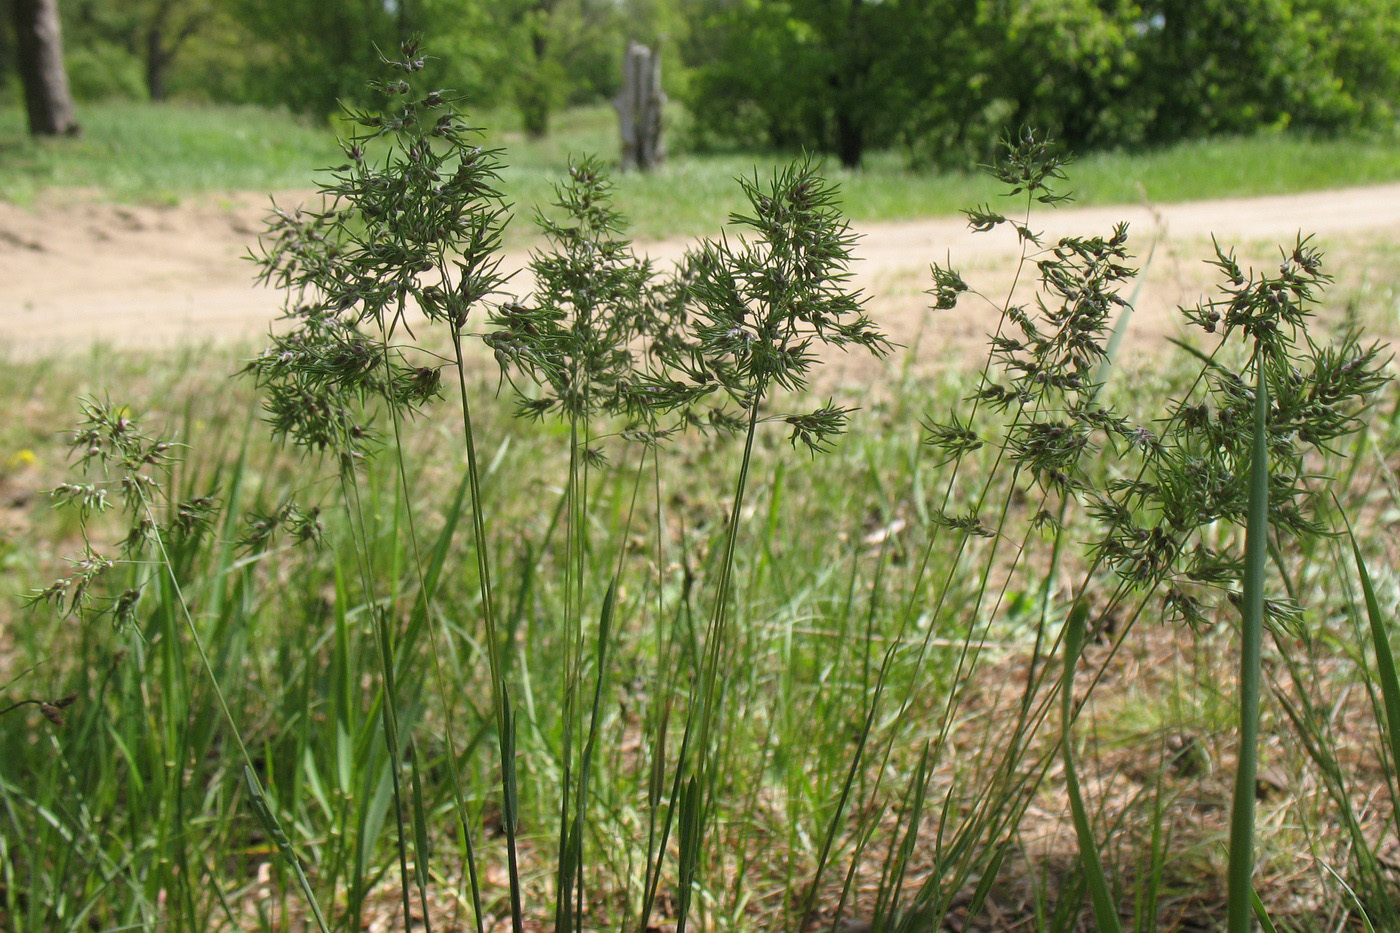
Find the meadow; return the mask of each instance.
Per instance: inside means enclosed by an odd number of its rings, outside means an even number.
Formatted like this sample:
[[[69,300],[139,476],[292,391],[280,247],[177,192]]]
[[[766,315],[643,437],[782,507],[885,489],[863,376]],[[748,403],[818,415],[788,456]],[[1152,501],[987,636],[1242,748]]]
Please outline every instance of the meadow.
[[[6,491],[0,586],[31,598],[0,608],[0,927],[17,931],[117,929],[758,930],[1395,929],[1400,699],[1389,630],[1400,596],[1394,528],[1400,512],[1400,405],[1385,350],[1349,328],[1400,288],[1390,267],[1363,290],[1329,291],[1325,261],[1300,240],[1258,270],[1218,253],[1219,291],[1186,314],[1195,335],[1154,366],[1119,366],[1112,334],[1132,287],[1135,244],[1110,231],[1026,247],[1019,268],[1041,300],[1016,304],[932,263],[929,304],[989,303],[1003,315],[981,366],[925,368],[883,340],[843,285],[847,217],[888,219],[971,207],[983,225],[1026,224],[1070,187],[1081,204],[1278,192],[1400,177],[1400,158],[1388,147],[1276,138],[1189,144],[1164,153],[1096,156],[1063,168],[1037,143],[1012,145],[990,175],[924,177],[888,160],[855,177],[765,155],[681,155],[659,175],[612,179],[568,153],[608,148],[606,112],[583,111],[542,147],[504,131],[503,200],[545,206],[532,297],[489,303],[502,210],[493,165],[466,135],[426,147],[411,128],[365,140],[375,155],[339,176],[350,216],[288,219],[269,234],[265,273],[286,287],[295,329],[268,348],[205,347],[160,357],[107,353],[11,363],[1,370],[0,487]],[[49,186],[94,188],[112,198],[169,198],[235,187],[304,188],[323,159],[324,134],[269,114],[195,111],[170,117],[112,104],[88,115],[89,138],[49,148],[4,142],[6,199],[38,199]],[[671,277],[634,260],[612,208],[642,237],[717,233],[731,211],[747,217]],[[836,351],[884,357],[888,376],[862,388],[823,379],[820,365]],[[99,113],[136,132],[104,135]],[[405,330],[405,302],[430,320]]]
[[[80,139],[33,142],[24,135],[21,111],[0,108],[0,200],[31,205],[44,191],[84,191],[89,197],[160,203],[230,191],[274,192],[311,189],[321,168],[342,162],[333,131],[347,130],[339,120],[319,126],[283,113],[252,107],[154,105],[131,102],[95,102],[80,108],[86,132]],[[1400,150],[1389,140],[1330,139],[1278,134],[1186,142],[1168,149],[1088,155],[1077,162],[1072,186],[1076,204],[1166,203],[1212,198],[1275,194],[1400,180]],[[689,151],[684,111],[669,111],[671,159],[656,172],[615,178],[617,208],[630,220],[630,234],[641,240],[714,235],[744,200],[735,178],[771,174],[793,158],[793,154]],[[530,237],[529,216],[535,205],[547,204],[572,155],[612,153],[617,148],[615,115],[608,106],[576,108],[560,115],[549,138],[526,140],[511,112],[474,112],[467,101],[470,122],[485,128],[484,143],[508,148],[500,188],[522,215],[507,236]],[[937,172],[911,169],[898,152],[876,152],[861,173],[824,165],[824,174],[840,186],[842,210],[855,221],[895,220],[951,214],[1000,196],[1000,188],[981,171]]]

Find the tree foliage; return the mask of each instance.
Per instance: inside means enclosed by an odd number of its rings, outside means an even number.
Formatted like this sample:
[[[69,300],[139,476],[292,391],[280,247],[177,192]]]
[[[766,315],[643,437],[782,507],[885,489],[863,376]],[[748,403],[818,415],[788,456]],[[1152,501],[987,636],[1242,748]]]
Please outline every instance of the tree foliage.
[[[503,52],[502,74],[506,77],[510,97],[529,136],[538,138],[547,134],[552,113],[572,98],[594,96],[616,85],[616,60],[622,52],[611,40],[620,34],[621,7],[610,0],[505,0],[487,5],[493,34],[499,38],[497,47]]]
[[[415,34],[431,35],[437,73],[445,85],[467,94],[477,105],[516,107],[523,125],[535,136],[547,131],[550,114],[562,106],[610,97],[619,85],[622,53],[630,39],[656,45],[684,32],[676,0],[278,0],[130,0],[116,5],[108,0],[69,0],[63,11],[78,96],[163,99],[167,95],[280,105],[316,117],[337,112],[341,103],[354,104],[364,96],[361,75],[379,66],[380,54]]]
[[[239,22],[255,37],[277,51],[262,63],[263,72],[248,84],[251,94],[260,102],[285,104],[298,112],[328,114],[335,112],[340,101],[357,102],[363,97],[363,75],[378,70],[380,49],[396,49],[415,27],[416,7],[407,3],[387,4],[381,0],[281,0],[275,4],[254,0],[233,0]]]
[[[155,101],[167,97],[169,71],[193,38],[219,20],[220,10],[215,0],[128,0],[119,4],[97,0],[68,0],[64,8],[69,30],[78,39],[76,55],[71,56],[77,75],[76,83],[85,96],[146,96]]]
[[[688,51],[696,70],[689,99],[702,139],[812,148],[835,154],[848,166],[858,166],[863,148],[902,140],[920,160],[955,164],[984,159],[1007,127],[1037,125],[1074,149],[1143,145],[1208,135],[1293,126],[1328,132],[1394,127],[1400,95],[1400,8],[1390,0],[815,0],[721,0],[691,5],[696,25]]]
[[[455,83],[456,87],[479,88],[484,99],[514,107],[526,132],[535,138],[547,134],[552,114],[563,106],[611,98],[620,86],[622,57],[628,41],[639,41],[655,47],[683,28],[672,0],[432,0],[437,12],[425,29],[450,69],[472,68],[477,84]]]
[[[899,72],[912,52],[906,28],[916,24],[917,3],[910,0],[819,2],[812,0],[724,0],[695,9],[687,55],[698,64],[687,99],[701,134],[711,139],[762,140],[788,149],[802,146],[838,154],[845,165],[858,165],[863,148],[890,142],[898,131],[905,93],[912,88]]]
[[[689,106],[696,140],[709,145],[764,146],[829,154],[855,168],[869,149],[900,145],[920,164],[964,165],[988,160],[1005,131],[1034,125],[1076,150],[1151,145],[1193,137],[1291,127],[1329,133],[1395,128],[1400,109],[1400,5],[1393,0],[277,0],[63,0],[69,71],[76,96],[184,96],[274,104],[321,117],[362,99],[359,76],[379,65],[379,53],[418,33],[430,37],[441,81],[483,107],[513,107],[528,134],[543,135],[559,107],[611,98],[618,88],[622,55],[629,39],[662,49],[669,94]]]

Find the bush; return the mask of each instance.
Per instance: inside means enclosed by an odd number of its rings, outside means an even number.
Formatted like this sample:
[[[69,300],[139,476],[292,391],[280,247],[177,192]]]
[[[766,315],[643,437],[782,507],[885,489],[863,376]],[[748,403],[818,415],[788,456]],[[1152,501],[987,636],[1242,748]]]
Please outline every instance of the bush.
[[[140,100],[146,97],[142,62],[119,47],[111,44],[96,44],[70,50],[65,57],[70,87],[76,100],[120,99],[125,100]]]

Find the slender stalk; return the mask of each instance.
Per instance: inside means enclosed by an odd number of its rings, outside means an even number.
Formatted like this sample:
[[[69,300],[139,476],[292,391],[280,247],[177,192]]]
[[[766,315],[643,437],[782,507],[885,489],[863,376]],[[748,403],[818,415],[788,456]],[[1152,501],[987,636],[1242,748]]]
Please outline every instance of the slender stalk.
[[[1256,355],[1254,413],[1242,602],[1239,683],[1240,724],[1238,759],[1234,784],[1228,869],[1228,903],[1227,926],[1229,933],[1249,933],[1254,915],[1252,894],[1254,816],[1255,812],[1264,606],[1264,580],[1267,558],[1269,483],[1268,442],[1268,396],[1263,352]]]
[[[561,684],[561,714],[563,725],[560,790],[555,922],[558,933],[572,933],[576,919],[573,912],[572,897],[581,867],[583,841],[575,836],[573,810],[583,806],[580,791],[576,800],[573,783],[578,691],[582,672],[582,573],[585,511],[583,479],[581,475],[579,417],[575,411],[569,418],[569,458],[565,497],[564,668]],[[575,368],[573,382],[577,384],[578,373]]]
[[[405,821],[402,781],[402,748],[398,725],[397,682],[393,668],[394,640],[384,609],[374,595],[375,576],[370,560],[369,536],[364,526],[364,510],[359,488],[351,472],[353,466],[343,464],[339,472],[342,495],[351,518],[352,533],[356,539],[355,553],[370,614],[374,645],[382,679],[380,713],[389,760],[396,831],[395,839],[400,871],[400,891],[405,924],[409,922],[411,898],[404,825]]]
[[[706,651],[701,673],[701,705],[697,745],[699,758],[685,796],[688,802],[682,822],[683,851],[690,853],[691,865],[681,864],[682,886],[677,922],[677,933],[685,933],[691,886],[694,882],[699,855],[703,852],[705,833],[716,779],[712,733],[720,714],[723,696],[719,688],[719,668],[727,633],[737,535],[745,497],[758,421],[758,413],[763,394],[761,385],[752,397],[743,453],[735,485],[711,619],[707,631]],[[683,762],[679,762],[678,775],[683,772]]]
[[[406,511],[413,565],[416,574],[419,594],[415,608],[428,631],[438,689],[444,705],[446,757],[451,793],[458,819],[473,906],[474,921],[479,933],[484,933],[477,866],[466,818],[466,807],[459,767],[457,733],[454,710],[443,669],[442,658],[437,636],[429,620],[439,561],[434,561],[433,574],[425,573],[426,562],[421,551],[414,517],[402,436],[402,415],[395,406],[389,406],[393,431],[396,475]],[[415,866],[424,921],[431,930],[431,920],[425,881],[428,869],[429,848],[426,842],[426,822],[421,811],[422,794],[418,784],[418,767],[416,752],[411,744],[417,847]],[[388,364],[389,334],[382,330],[381,346],[385,352],[386,385],[392,377]],[[444,552],[450,538],[450,537],[439,545]]]
[[[243,774],[245,785],[253,802],[255,814],[277,844],[280,853],[291,868],[320,933],[329,933],[329,929],[296,849],[290,842],[278,818],[267,804],[264,790],[252,767],[253,762],[213,668],[202,639],[195,625],[175,574],[162,536],[156,533],[155,541],[185,622],[210,682],[221,712],[228,725],[243,762]],[[154,520],[154,515],[149,502],[143,501],[148,517]]]
[[[504,679],[491,579],[478,458],[475,446],[460,328],[453,327],[451,337],[462,415],[461,422],[468,463],[473,537],[477,561],[479,590],[488,664],[492,685],[493,707],[506,801],[503,814],[503,826],[506,837],[512,925],[513,933],[524,933],[524,924],[517,842],[514,746],[514,717],[511,713]]]

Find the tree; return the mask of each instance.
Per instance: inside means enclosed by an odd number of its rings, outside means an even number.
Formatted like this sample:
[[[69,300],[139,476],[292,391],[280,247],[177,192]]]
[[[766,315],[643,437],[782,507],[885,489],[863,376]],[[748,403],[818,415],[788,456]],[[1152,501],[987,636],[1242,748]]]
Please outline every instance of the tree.
[[[64,65],[58,0],[12,0],[12,16],[17,47],[16,62],[23,87],[30,133],[34,135],[76,135],[80,131]]]
[[[364,100],[362,74],[377,69],[380,49],[392,49],[415,33],[422,32],[429,55],[441,59],[444,86],[493,103],[508,100],[515,104],[530,136],[546,134],[551,113],[572,98],[574,88],[596,82],[597,64],[605,47],[608,73],[617,74],[624,44],[615,26],[618,17],[616,0],[279,0],[233,0],[241,22],[261,44],[275,53],[250,85],[261,99],[303,112],[333,113],[338,103]]]
[[[571,100],[610,96],[617,84],[626,37],[621,26],[623,8],[614,0],[500,0],[490,4],[494,36],[511,57],[507,67],[510,90],[527,135],[535,139],[547,135],[552,112]]]
[[[163,101],[167,94],[166,75],[171,65],[185,43],[196,34],[211,14],[210,3],[199,0],[150,0],[143,4],[145,14],[140,37],[143,48],[147,90],[152,101]]]
[[[531,0],[518,11],[514,25],[522,40],[519,59],[513,83],[515,100],[527,135],[532,138],[543,138],[548,132],[550,114],[558,105],[559,92],[565,76],[554,52],[555,31],[553,19],[560,5],[558,0]]]
[[[417,0],[418,14],[432,51],[446,64],[447,84],[494,103],[513,103],[528,136],[537,138],[547,135],[552,115],[562,106],[611,99],[621,86],[621,62],[630,40],[656,48],[675,48],[667,42],[685,28],[673,0]]]
[[[163,101],[166,96],[166,72],[183,44],[198,30],[207,13],[202,4],[181,4],[176,0],[156,0],[145,33],[146,82],[149,95],[152,101]]]
[[[859,168],[867,147],[891,143],[899,126],[906,86],[909,26],[916,24],[922,3],[912,0],[807,0],[723,0],[699,13],[686,56],[698,68],[688,101],[703,131],[750,142],[755,132],[786,148],[804,147],[835,154],[846,168]]]
[[[1152,94],[1152,141],[1163,141],[1222,132],[1246,132],[1261,126],[1276,127],[1300,126],[1332,132],[1394,125],[1397,95],[1400,91],[1400,5],[1388,0],[1141,0],[1144,26],[1140,42],[1144,79],[1137,85]]]
[[[272,3],[261,0],[232,0],[239,19],[255,40],[272,50],[258,75],[250,77],[249,90],[257,102],[285,106],[297,112],[325,116],[336,112],[341,102],[352,103],[365,99],[364,74],[380,71],[380,50],[395,50],[417,25],[409,14],[410,7],[404,0],[391,4],[381,0],[282,0]]]
[[[1007,8],[1000,8],[983,15],[993,32],[986,40],[995,50],[994,78],[985,88],[1003,102],[1006,126],[993,128],[996,137],[1030,127],[1076,152],[1139,141],[1148,115],[1133,100],[1132,91],[1141,78],[1135,41],[1140,34],[1141,12],[1135,0],[1024,0]]]
[[[148,96],[152,101],[161,101],[167,97],[169,70],[188,41],[206,27],[218,12],[213,0],[127,0],[119,5],[106,0],[72,0],[66,9],[69,25],[76,28],[77,42],[105,43],[120,49],[123,54],[140,63]]]
[[[696,69],[687,97],[701,141],[812,149],[835,154],[847,167],[857,167],[866,148],[903,142],[918,161],[957,166],[985,160],[1004,133],[1034,126],[1075,151],[1168,143],[1188,138],[1298,126],[1334,133],[1394,127],[1400,88],[1400,5],[1393,0],[688,0],[691,26],[685,59]]]

